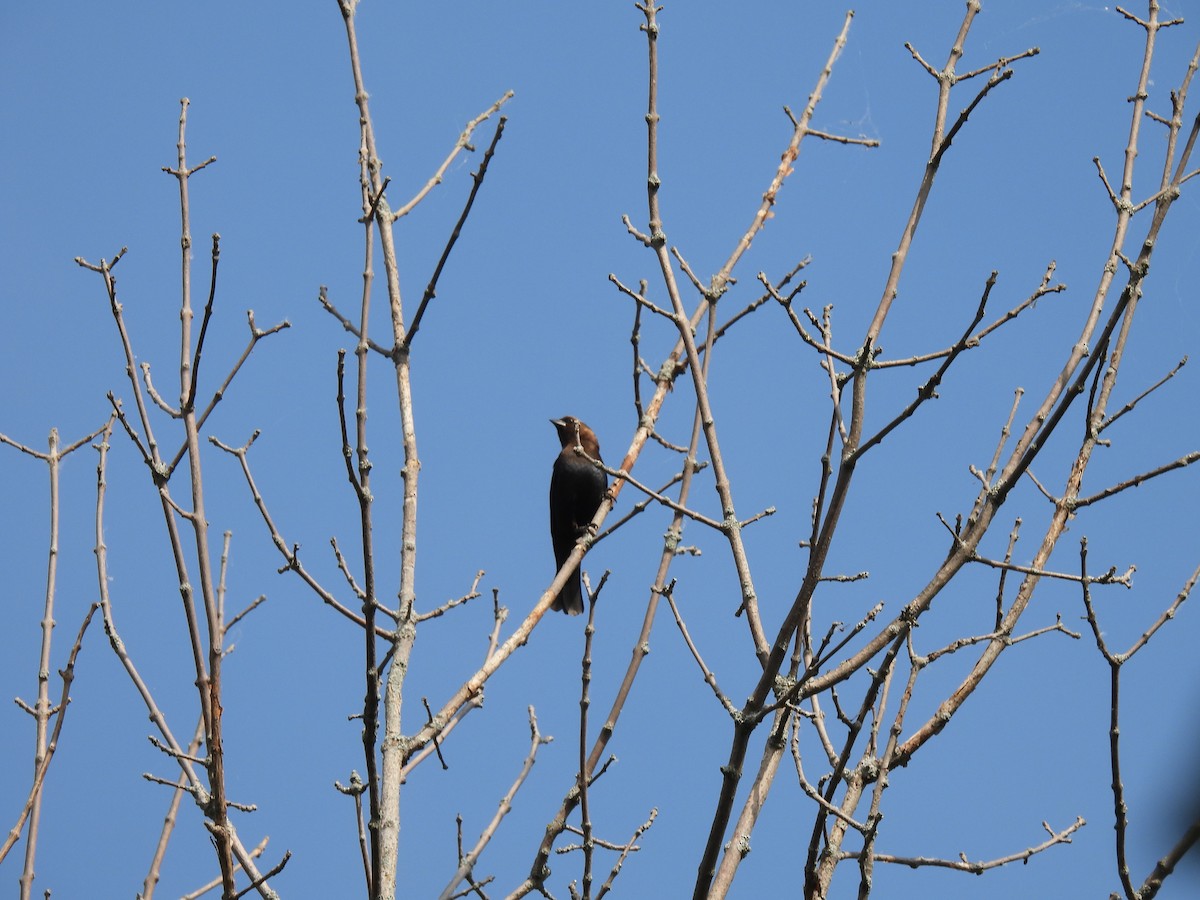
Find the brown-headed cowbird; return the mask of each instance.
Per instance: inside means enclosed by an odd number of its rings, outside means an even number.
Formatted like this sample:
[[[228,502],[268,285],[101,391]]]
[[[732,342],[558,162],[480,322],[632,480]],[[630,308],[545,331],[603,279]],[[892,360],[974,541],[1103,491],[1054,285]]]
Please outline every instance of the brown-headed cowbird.
[[[601,460],[598,441],[594,432],[584,423],[570,416],[550,421],[555,426],[562,448],[554,463],[549,495],[551,535],[557,568],[561,569],[579,539],[585,532],[601,503],[607,488],[607,475],[575,450],[577,443],[591,459]],[[575,616],[584,610],[580,574],[577,567],[554,601],[552,608]]]

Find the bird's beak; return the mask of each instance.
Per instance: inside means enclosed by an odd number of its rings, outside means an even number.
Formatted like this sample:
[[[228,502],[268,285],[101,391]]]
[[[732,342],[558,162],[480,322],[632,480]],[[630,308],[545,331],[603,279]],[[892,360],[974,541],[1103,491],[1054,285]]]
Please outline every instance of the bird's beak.
[[[550,423],[556,427],[565,427],[565,422],[561,420],[549,419]]]

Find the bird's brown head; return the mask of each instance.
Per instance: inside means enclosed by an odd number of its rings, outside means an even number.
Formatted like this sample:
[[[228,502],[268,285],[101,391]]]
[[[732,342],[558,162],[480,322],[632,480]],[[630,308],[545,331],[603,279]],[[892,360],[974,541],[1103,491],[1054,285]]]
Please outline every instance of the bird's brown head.
[[[549,420],[555,426],[562,448],[575,447],[577,435],[579,444],[590,457],[599,458],[599,444],[596,435],[586,424],[572,416],[564,416],[558,419]]]

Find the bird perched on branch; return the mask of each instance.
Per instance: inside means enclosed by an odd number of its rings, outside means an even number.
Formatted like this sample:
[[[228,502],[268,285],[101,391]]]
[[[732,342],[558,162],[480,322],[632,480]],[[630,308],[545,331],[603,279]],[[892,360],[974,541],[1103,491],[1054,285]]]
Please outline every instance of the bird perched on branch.
[[[561,569],[580,537],[584,534],[601,503],[607,488],[607,475],[587,458],[601,460],[599,444],[595,434],[586,424],[571,416],[549,421],[555,426],[562,448],[553,465],[549,496],[551,535],[557,568]],[[576,615],[584,611],[580,572],[577,566],[552,605],[552,609]],[[581,447],[586,457],[577,452],[576,447]]]

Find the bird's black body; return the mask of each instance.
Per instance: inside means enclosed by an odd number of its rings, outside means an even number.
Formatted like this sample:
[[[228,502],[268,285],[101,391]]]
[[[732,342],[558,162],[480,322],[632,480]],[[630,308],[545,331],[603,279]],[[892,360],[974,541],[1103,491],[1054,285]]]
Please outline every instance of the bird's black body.
[[[586,425],[571,416],[551,421],[556,428],[562,449],[553,466],[549,497],[551,535],[557,568],[561,569],[598,509],[607,489],[607,476],[584,456],[579,455],[574,447],[578,444],[590,459],[601,460],[599,445],[594,432]],[[575,616],[584,610],[580,573],[577,567],[554,601],[552,608]]]

